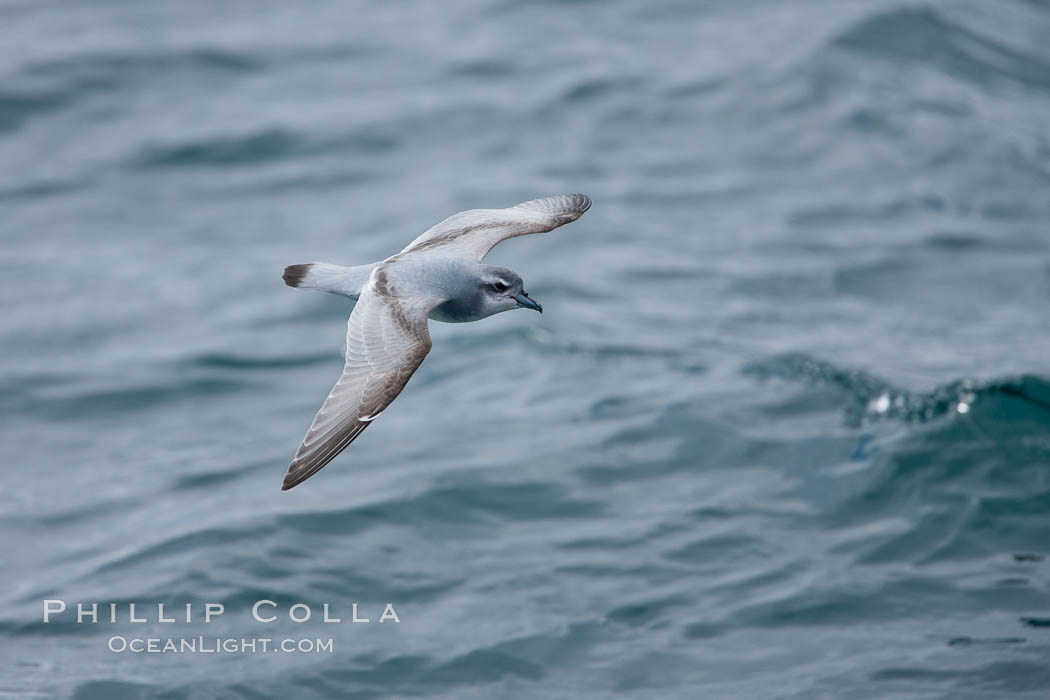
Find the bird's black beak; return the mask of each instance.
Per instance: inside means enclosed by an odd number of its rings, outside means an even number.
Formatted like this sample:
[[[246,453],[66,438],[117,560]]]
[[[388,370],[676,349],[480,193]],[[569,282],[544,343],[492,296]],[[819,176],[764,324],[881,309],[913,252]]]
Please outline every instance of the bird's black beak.
[[[515,296],[514,299],[518,302],[519,306],[535,310],[542,314],[542,305],[532,299],[523,291],[522,293]]]

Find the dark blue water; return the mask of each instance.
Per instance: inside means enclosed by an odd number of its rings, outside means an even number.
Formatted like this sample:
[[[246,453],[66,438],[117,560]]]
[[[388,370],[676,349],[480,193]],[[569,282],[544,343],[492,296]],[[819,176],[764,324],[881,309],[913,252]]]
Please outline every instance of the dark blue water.
[[[467,698],[1045,698],[1050,687],[1050,57],[1050,6],[1042,2],[671,2],[253,3],[11,0],[0,3],[0,348],[0,427],[5,483],[0,500],[0,696],[102,698]],[[400,399],[338,460],[295,491],[279,491],[288,461],[341,368],[347,301],[283,286],[282,267],[314,260],[356,265],[389,256],[448,213],[581,190],[595,201],[585,218],[552,234],[504,242],[490,259],[519,271],[545,314],[507,313],[473,325],[431,324],[435,347]],[[255,638],[332,640],[322,653],[135,653],[108,649],[112,638]],[[158,623],[156,604],[193,609],[192,622]],[[75,603],[101,603],[100,623],[75,624]],[[276,622],[254,622],[250,608],[259,599],[276,602]],[[44,625],[43,600],[65,600],[68,611]],[[310,622],[288,621],[294,603],[311,606]],[[222,603],[225,613],[205,624],[204,604]],[[401,622],[377,622],[389,602]],[[130,602],[150,621],[127,622]],[[354,602],[371,623],[350,623]],[[342,624],[320,622],[324,603]]]

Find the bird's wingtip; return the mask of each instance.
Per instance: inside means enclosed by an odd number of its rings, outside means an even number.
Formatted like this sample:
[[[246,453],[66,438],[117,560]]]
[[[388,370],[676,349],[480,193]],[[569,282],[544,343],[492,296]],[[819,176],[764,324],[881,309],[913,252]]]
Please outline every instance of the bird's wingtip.
[[[288,491],[304,481],[305,479],[301,471],[297,472],[290,467],[284,478],[281,488],[282,491]]]
[[[587,211],[588,211],[592,204],[592,200],[588,195],[580,193],[573,193],[570,197],[577,202],[577,210],[581,215]]]

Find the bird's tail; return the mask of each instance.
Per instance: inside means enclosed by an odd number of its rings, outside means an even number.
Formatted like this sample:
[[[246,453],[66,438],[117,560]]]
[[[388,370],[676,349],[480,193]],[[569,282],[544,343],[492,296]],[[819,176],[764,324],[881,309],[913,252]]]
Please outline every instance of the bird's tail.
[[[284,282],[290,287],[315,289],[358,299],[363,288],[367,283],[375,264],[347,267],[325,263],[294,264],[285,268],[283,276]]]

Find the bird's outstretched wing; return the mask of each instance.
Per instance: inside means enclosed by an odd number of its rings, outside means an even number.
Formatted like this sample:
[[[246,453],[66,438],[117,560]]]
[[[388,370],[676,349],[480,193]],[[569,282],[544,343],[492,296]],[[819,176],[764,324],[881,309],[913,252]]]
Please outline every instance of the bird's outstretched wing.
[[[576,220],[591,207],[591,199],[584,194],[572,194],[528,201],[506,209],[479,209],[460,212],[448,218],[426,231],[398,254],[403,255],[423,251],[467,257],[480,262],[497,243],[508,238],[533,233],[548,232],[558,227]]]
[[[290,466],[281,490],[290,489],[319,471],[357,437],[399,394],[432,347],[426,318],[438,301],[419,297],[397,298],[389,287],[384,266],[378,266],[352,312],[348,321],[346,357],[344,370],[311,425]]]

